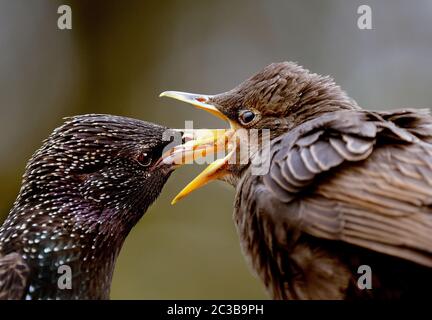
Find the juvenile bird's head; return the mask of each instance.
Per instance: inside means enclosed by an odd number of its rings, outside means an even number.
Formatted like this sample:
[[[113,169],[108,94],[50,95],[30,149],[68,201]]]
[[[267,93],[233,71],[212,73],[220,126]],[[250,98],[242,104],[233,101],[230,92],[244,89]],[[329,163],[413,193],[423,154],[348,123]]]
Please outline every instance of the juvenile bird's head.
[[[178,196],[182,197],[211,180],[239,174],[247,165],[248,160],[261,149],[263,138],[273,139],[300,125],[305,122],[328,112],[346,109],[358,109],[357,104],[345,94],[343,90],[329,77],[325,77],[312,73],[292,62],[272,63],[255,75],[229,91],[215,95],[194,94],[171,91],[162,93],[162,95],[183,101],[205,110],[228,122],[232,128],[226,132],[230,135],[231,144],[227,145],[228,151],[235,150],[237,152],[228,152],[227,156],[212,164]],[[239,152],[239,147],[249,148],[248,152]],[[252,144],[250,139],[255,139],[258,143]],[[250,133],[256,131],[256,136]]]
[[[302,67],[290,62],[271,64],[249,79],[240,84],[230,91],[209,97],[207,101],[225,116],[234,128],[257,129],[270,129],[273,137],[280,135],[290,129],[324,113],[344,109],[351,109],[356,108],[356,104],[331,78],[312,73]]]
[[[288,130],[312,118],[324,113],[337,110],[358,108],[356,104],[331,78],[312,73],[297,64],[290,62],[273,63],[229,91],[215,95],[193,94],[181,92],[170,91],[162,93],[161,96],[166,96],[186,102],[205,110],[229,122],[233,129],[271,129],[273,137],[284,133]]]

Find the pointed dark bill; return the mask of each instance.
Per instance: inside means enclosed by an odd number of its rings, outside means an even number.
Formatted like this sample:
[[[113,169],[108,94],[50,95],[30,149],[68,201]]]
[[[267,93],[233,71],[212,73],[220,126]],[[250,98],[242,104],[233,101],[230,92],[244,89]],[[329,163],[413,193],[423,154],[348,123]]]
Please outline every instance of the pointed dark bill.
[[[179,165],[185,164],[206,156],[210,154],[216,155],[219,151],[224,151],[226,155],[222,158],[218,159],[213,162],[181,191],[173,200],[171,204],[174,204],[195,190],[214,180],[222,177],[227,174],[226,169],[229,160],[235,152],[235,148],[232,143],[232,138],[235,132],[234,127],[234,123],[209,102],[211,96],[198,94],[173,91],[167,91],[160,94],[160,97],[168,97],[188,103],[200,109],[202,109],[223,120],[227,121],[230,125],[232,129],[217,129],[213,130],[205,129],[201,129],[191,130],[185,133],[191,135],[185,144],[177,146],[170,150],[161,157],[164,162]]]

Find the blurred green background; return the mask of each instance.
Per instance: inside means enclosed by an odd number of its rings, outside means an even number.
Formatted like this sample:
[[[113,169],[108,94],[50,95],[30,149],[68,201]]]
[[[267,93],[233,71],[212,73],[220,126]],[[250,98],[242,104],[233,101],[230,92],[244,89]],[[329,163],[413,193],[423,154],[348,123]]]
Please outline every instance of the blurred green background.
[[[0,222],[5,218],[20,187],[20,180],[27,160],[54,128],[62,122],[62,117],[86,113],[108,113],[133,117],[164,124],[171,127],[184,127],[184,120],[194,120],[195,127],[226,127],[223,123],[207,114],[175,101],[157,98],[160,91],[179,90],[212,94],[227,90],[271,62],[289,60],[295,61],[318,73],[331,75],[364,108],[379,109],[432,106],[432,2],[427,0],[411,2],[399,0],[363,1],[245,1],[106,1],[0,0]],[[214,183],[196,192],[175,206],[169,204],[174,195],[204,167],[186,166],[173,175],[160,198],[131,233],[125,244],[116,268],[112,292],[113,299],[243,299],[266,298],[262,285],[250,273],[240,251],[238,240],[231,218],[232,212],[233,190],[220,183]],[[73,15],[73,30],[57,29],[57,9],[60,4],[71,4]],[[373,30],[358,30],[357,25],[357,9],[363,3],[372,7]]]

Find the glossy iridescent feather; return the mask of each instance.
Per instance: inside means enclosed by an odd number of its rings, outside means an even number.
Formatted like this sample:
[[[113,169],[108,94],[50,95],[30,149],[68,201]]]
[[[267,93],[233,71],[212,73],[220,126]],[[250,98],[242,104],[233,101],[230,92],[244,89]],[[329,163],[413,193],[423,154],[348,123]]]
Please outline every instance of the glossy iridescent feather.
[[[0,230],[0,299],[108,299],[115,262],[126,236],[157,197],[171,172],[171,167],[162,167],[154,171],[152,165],[159,159],[164,147],[170,142],[162,140],[167,128],[139,120],[109,115],[87,115],[70,118],[60,127],[56,129],[29,161],[24,175],[21,190],[6,220]],[[58,281],[61,274],[58,268],[64,265],[71,267],[72,289],[59,288]]]

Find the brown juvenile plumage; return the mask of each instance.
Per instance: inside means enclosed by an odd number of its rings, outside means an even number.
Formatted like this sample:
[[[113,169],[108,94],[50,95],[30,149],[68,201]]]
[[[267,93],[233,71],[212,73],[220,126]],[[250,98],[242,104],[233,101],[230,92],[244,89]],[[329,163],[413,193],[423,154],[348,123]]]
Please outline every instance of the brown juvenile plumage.
[[[331,78],[314,74],[295,64],[285,62],[270,65],[229,92],[208,97],[207,103],[221,112],[235,129],[271,129],[271,147],[252,155],[248,165],[231,164],[227,166],[224,178],[236,187],[234,218],[244,253],[273,298],[280,299],[340,299],[421,297],[427,293],[432,282],[432,118],[427,110],[405,110],[389,112],[364,111],[336,85]],[[356,283],[359,277],[358,268],[363,265],[371,266],[372,273],[372,289],[360,289]],[[255,175],[250,164],[254,157],[270,157],[270,169],[263,175]]]
[[[418,130],[421,126],[430,124],[430,116],[410,111],[387,114],[370,113],[363,111],[340,111],[330,113],[305,123],[273,141],[271,149],[272,160],[269,173],[262,176],[254,176],[246,169],[237,187],[235,218],[245,252],[250,256],[253,265],[274,297],[307,299],[326,298],[330,299],[362,297],[398,297],[418,295],[425,291],[430,280],[432,261],[432,166],[432,147],[427,141],[432,132],[428,130]],[[372,290],[358,290],[357,279],[361,276],[356,272],[361,265],[370,265],[375,282]]]

